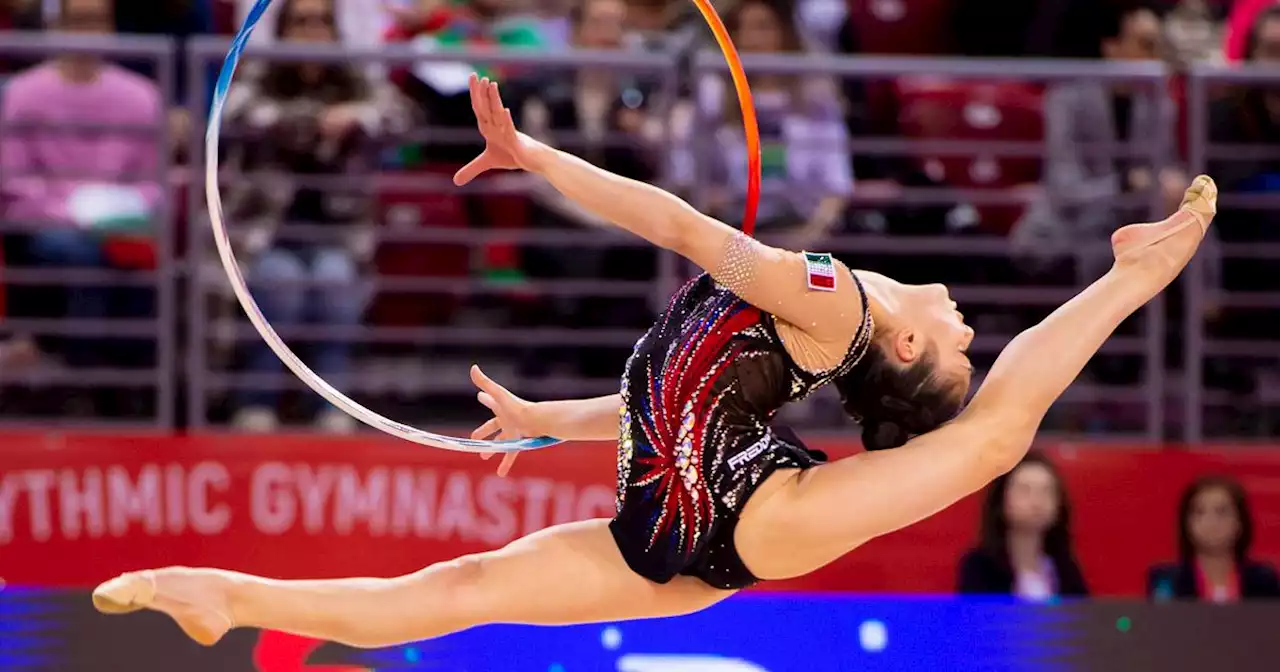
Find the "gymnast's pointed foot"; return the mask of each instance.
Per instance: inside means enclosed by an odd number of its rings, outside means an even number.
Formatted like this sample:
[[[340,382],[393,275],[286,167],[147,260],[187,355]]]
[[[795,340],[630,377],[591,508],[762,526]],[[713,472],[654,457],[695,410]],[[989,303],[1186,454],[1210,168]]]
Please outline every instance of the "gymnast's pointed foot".
[[[171,617],[188,636],[202,645],[211,646],[235,625],[228,605],[228,594],[231,578],[216,570],[177,568],[162,569],[127,573],[102,584],[95,589],[92,596],[94,605],[103,614],[126,614],[145,609],[155,610]]]
[[[1139,268],[1161,276],[1165,282],[1171,281],[1192,258],[1215,215],[1218,190],[1213,180],[1201,174],[1190,185],[1177,212],[1160,222],[1128,225],[1118,230],[1112,235],[1112,243],[1117,265]]]

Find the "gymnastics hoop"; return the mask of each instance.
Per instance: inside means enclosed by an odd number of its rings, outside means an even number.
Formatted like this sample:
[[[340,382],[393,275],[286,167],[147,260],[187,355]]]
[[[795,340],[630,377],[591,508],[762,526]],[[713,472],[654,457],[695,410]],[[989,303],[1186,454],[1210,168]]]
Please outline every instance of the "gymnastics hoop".
[[[272,1],[256,0],[231,43],[214,88],[205,140],[206,195],[211,226],[221,262],[238,300],[254,327],[277,356],[301,381],[336,407],[357,420],[377,430],[420,445],[465,453],[510,453],[534,450],[560,444],[563,440],[550,437],[535,437],[507,440],[479,440],[447,436],[425,431],[386,418],[356,402],[335,388],[314,372],[293,353],[266,319],[251,294],[231,246],[225,223],[218,184],[219,166],[219,137],[222,113],[233,77],[249,38]],[[723,23],[707,0],[694,0],[713,32],[728,61],[743,113],[749,159],[748,197],[742,228],[749,235],[753,231],[759,194],[760,176],[759,138],[754,109],[740,60]]]

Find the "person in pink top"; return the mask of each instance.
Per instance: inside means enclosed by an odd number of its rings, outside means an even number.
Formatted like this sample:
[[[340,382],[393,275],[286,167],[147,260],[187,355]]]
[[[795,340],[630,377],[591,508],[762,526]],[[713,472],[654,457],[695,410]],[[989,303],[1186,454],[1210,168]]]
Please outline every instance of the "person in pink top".
[[[25,255],[28,262],[42,268],[111,268],[111,263],[104,253],[102,227],[112,221],[150,222],[162,195],[160,183],[160,134],[150,129],[165,119],[159,86],[135,73],[92,56],[69,54],[39,64],[14,76],[7,84],[0,105],[0,188],[6,220],[33,229]],[[145,317],[154,313],[152,289],[112,288],[99,285],[69,287],[67,313],[73,319]],[[110,0],[64,0],[58,25],[60,31],[94,34],[114,33],[114,11]],[[110,362],[145,366],[149,348],[125,347],[133,361],[85,341],[66,343],[68,363],[85,366]]]

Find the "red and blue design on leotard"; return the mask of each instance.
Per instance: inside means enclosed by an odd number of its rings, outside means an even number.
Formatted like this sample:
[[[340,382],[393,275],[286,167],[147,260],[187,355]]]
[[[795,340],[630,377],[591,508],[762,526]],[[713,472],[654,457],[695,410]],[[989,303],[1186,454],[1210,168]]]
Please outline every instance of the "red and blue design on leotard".
[[[819,462],[809,452],[774,435],[768,425],[780,407],[805,396],[852,368],[868,347],[871,332],[868,312],[844,360],[831,370],[814,374],[799,368],[789,357],[774,327],[772,316],[747,303],[704,273],[679,290],[653,327],[638,341],[626,367],[621,387],[617,514],[610,527],[630,568],[652,580],[664,583],[680,573],[698,576],[719,587],[736,588],[739,581],[721,576],[710,556],[713,550],[732,548],[731,534],[739,511],[759,483],[777,468],[813,466]]]

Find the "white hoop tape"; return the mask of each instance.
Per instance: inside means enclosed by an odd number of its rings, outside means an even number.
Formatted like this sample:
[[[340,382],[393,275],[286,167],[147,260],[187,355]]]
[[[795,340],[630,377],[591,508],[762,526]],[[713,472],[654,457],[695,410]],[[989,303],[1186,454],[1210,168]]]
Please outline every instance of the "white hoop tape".
[[[221,115],[235,71],[251,34],[270,4],[270,0],[256,0],[234,39],[222,66],[214,91],[205,139],[206,191],[211,225],[222,264],[241,305],[255,328],[283,363],[304,383],[336,407],[363,423],[383,432],[417,444],[453,451],[473,453],[508,453],[534,450],[562,443],[558,438],[542,437],[495,441],[466,439],[432,433],[390,420],[362,406],[326,382],[301,361],[289,348],[267,321],[251,295],[231,247],[225,226],[218,184],[218,153]]]

